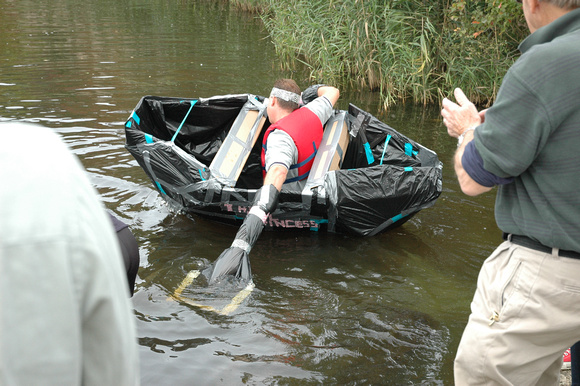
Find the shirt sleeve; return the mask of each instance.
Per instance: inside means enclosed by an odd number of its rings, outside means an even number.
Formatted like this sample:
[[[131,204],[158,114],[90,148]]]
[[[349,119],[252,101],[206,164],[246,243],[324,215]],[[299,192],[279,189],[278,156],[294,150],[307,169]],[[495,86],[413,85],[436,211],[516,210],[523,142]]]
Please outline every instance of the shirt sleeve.
[[[289,170],[290,166],[296,163],[298,156],[298,152],[295,144],[290,135],[282,130],[274,130],[269,134],[267,141],[267,149],[265,155],[265,166],[266,172],[270,169],[273,164],[282,164]]]
[[[501,185],[513,182],[513,178],[501,178],[484,169],[483,164],[483,160],[476,147],[473,140],[466,145],[461,162],[465,171],[474,181],[483,186],[488,187],[492,187],[496,185]]]
[[[532,164],[545,145],[553,129],[549,114],[538,95],[532,91],[536,86],[530,85],[519,77],[515,70],[518,68],[517,63],[507,72],[495,102],[486,114],[484,123],[476,131],[474,139],[475,145],[483,160],[484,169],[495,175],[506,178],[519,176]]]
[[[328,98],[324,96],[321,96],[304,106],[310,110],[316,115],[317,115],[323,125],[325,124],[332,114],[333,110],[332,104]]]

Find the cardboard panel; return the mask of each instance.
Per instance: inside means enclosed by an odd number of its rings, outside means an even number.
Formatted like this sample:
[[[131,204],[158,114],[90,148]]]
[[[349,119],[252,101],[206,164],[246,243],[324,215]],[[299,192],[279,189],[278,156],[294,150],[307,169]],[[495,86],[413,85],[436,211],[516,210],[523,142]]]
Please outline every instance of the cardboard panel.
[[[344,155],[348,146],[350,137],[349,136],[347,124],[343,120],[342,127],[339,134],[338,141],[335,147],[335,151],[333,157],[329,170],[339,170],[342,165],[343,159],[344,159]]]
[[[324,176],[328,171],[340,169],[344,155],[348,146],[350,138],[348,130],[347,118],[345,112],[339,112],[331,117],[326,123],[324,132],[320,147],[315,158],[307,183],[307,187],[313,187],[319,185],[323,185],[324,181]]]
[[[243,156],[243,151],[244,149],[240,143],[232,142],[225,156],[224,162],[221,163],[219,169],[219,173],[224,176],[228,176],[235,175],[236,170],[235,172],[234,168],[237,164],[237,160]]]
[[[313,168],[309,177],[312,176],[313,179],[318,179],[322,177],[326,172],[323,167],[318,167],[315,169]],[[320,165],[324,165],[327,164],[328,152],[325,152],[321,154]]]
[[[250,98],[240,111],[223,143],[209,167],[211,174],[222,183],[227,186],[234,187],[245,164],[254,145],[258,138],[266,120],[266,105]]]
[[[248,137],[251,133],[251,129],[253,128],[254,122],[258,119],[259,112],[255,110],[249,110],[246,114],[240,127],[237,133],[236,132],[236,137],[240,140],[245,143],[248,139]]]

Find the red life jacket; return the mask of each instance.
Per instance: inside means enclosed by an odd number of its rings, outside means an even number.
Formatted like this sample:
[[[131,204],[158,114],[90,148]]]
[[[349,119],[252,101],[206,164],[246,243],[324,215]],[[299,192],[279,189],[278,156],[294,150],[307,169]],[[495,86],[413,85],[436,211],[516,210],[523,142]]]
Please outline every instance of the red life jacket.
[[[265,153],[267,149],[267,139],[270,133],[276,129],[284,131],[291,136],[298,150],[298,159],[296,164],[290,166],[290,169],[298,168],[298,176],[294,178],[286,179],[285,183],[297,181],[307,178],[313,163],[314,158],[321,142],[323,134],[323,127],[317,115],[307,108],[299,108],[269,127],[266,132],[263,139],[261,158],[264,175],[266,174],[265,167]]]

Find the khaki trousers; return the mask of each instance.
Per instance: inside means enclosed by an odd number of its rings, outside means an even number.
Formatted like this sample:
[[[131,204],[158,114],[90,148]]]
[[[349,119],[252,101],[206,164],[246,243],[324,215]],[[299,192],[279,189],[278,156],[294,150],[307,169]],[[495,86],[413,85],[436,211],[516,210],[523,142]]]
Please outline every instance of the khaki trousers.
[[[459,386],[468,385],[558,385],[563,352],[580,338],[580,259],[567,258],[558,256],[558,250],[554,249],[551,254],[533,250],[506,241],[500,245],[484,263],[479,275],[476,293],[471,304],[471,313],[460,343],[454,365],[455,384]]]

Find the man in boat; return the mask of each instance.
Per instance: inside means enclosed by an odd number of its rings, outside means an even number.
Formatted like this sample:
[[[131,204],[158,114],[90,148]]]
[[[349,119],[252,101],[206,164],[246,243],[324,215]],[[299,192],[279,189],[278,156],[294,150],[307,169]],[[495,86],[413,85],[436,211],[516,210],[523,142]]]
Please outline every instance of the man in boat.
[[[233,275],[244,280],[252,280],[248,254],[261,233],[268,216],[276,207],[279,193],[284,184],[300,184],[305,183],[313,163],[314,158],[323,136],[323,126],[332,114],[333,108],[339,97],[339,90],[331,86],[321,85],[310,86],[302,94],[302,101],[300,95],[300,90],[295,81],[287,78],[276,81],[267,101],[267,114],[271,124],[264,135],[262,154],[262,165],[264,169],[264,185],[257,192],[253,205],[240,228],[231,246],[224,251],[210,269],[208,282],[212,283],[227,275]],[[302,108],[301,103],[306,103]]]
[[[288,79],[281,79],[276,81],[267,101],[267,110],[268,118],[271,124],[264,135],[262,154],[262,164],[264,171],[264,185],[259,191],[254,204],[249,213],[256,215],[265,223],[268,214],[275,209],[277,202],[277,196],[284,184],[302,184],[306,181],[323,134],[323,126],[332,114],[334,106],[338,99],[340,94],[338,89],[332,86],[320,85],[309,86],[300,97],[300,89],[294,80]],[[301,102],[306,104],[300,108]]]
[[[449,134],[459,139],[454,165],[462,192],[474,196],[498,187],[495,209],[496,222],[504,234],[504,241],[483,264],[479,275],[476,293],[471,304],[471,313],[460,343],[455,361],[455,381],[457,385],[504,384],[527,385],[558,385],[563,351],[580,339],[580,178],[578,174],[580,137],[580,0],[523,0],[523,11],[531,34],[519,46],[522,55],[509,70],[504,78],[495,103],[489,110],[479,112],[460,89],[455,90],[456,103],[444,98],[441,113]]]
[[[264,185],[273,184],[279,192],[284,184],[305,180],[307,178],[323,134],[323,126],[330,117],[334,106],[339,97],[339,90],[333,87],[321,85],[311,86],[303,94],[304,102],[308,103],[300,109],[300,89],[292,79],[281,79],[276,82],[267,101],[267,114],[271,125],[266,132],[263,140],[262,163],[265,175]]]

